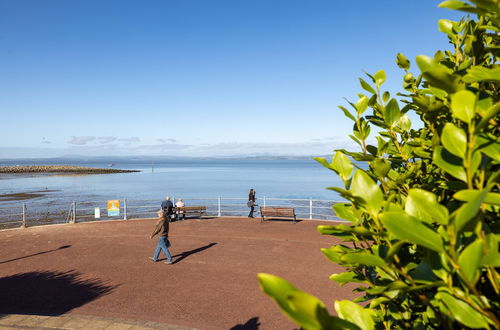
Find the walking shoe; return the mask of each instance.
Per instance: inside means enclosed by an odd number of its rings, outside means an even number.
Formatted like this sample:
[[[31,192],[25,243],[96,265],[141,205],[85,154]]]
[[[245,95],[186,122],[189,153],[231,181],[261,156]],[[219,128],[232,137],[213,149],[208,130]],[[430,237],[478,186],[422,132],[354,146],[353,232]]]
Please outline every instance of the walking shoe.
[[[171,262],[166,261],[165,263],[164,261],[164,263],[169,265],[173,263]]]
[[[153,259],[155,258],[149,257],[148,259],[154,262],[158,262],[155,260]]]

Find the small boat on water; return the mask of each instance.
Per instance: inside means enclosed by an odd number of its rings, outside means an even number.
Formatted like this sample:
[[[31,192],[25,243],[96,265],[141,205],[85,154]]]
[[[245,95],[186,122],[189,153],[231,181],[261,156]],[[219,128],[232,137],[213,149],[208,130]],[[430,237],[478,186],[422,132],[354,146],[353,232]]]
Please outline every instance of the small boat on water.
[[[107,166],[112,167],[116,165],[117,164],[113,163],[111,163]]]

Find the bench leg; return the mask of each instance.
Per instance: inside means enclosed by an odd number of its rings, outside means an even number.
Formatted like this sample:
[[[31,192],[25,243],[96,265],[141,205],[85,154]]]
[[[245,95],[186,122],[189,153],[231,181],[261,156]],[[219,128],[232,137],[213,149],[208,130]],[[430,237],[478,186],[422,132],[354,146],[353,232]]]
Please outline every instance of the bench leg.
[[[264,217],[261,213],[261,223],[265,222],[264,221]]]
[[[294,221],[293,221],[295,225],[296,221],[296,216],[294,216]]]

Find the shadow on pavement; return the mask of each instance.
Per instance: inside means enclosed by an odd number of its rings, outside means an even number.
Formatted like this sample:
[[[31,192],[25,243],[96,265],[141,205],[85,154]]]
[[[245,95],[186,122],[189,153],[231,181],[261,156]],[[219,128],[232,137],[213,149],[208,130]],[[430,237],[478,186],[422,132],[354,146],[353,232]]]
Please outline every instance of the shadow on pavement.
[[[21,257],[11,259],[3,261],[0,261],[0,264],[2,264],[14,261],[39,255],[57,251],[63,249],[65,249],[71,247],[71,245],[63,245],[56,249],[44,251],[29,255]]]
[[[177,263],[189,256],[196,253],[200,252],[209,248],[215,245],[217,245],[217,243],[210,243],[206,245],[192,250],[183,252],[179,254],[172,256],[172,258],[178,258],[172,262],[174,263],[173,264]]]
[[[259,318],[258,317],[254,317],[250,319],[244,324],[240,324],[233,326],[235,327],[230,328],[230,330],[258,330],[260,326]]]
[[[83,305],[101,296],[108,294],[114,290],[117,286],[110,286],[98,279],[81,279],[81,274],[75,271],[59,272],[44,271],[42,272],[29,272],[0,278],[0,314],[21,314],[55,316],[63,314],[75,308]]]

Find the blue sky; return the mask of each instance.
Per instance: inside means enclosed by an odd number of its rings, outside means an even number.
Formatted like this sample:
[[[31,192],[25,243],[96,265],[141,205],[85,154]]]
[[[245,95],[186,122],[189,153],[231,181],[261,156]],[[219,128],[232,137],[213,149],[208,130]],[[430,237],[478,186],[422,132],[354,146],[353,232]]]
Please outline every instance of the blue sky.
[[[45,157],[68,155],[142,155],[213,156],[264,154],[310,155],[330,153],[333,149],[350,145],[347,137],[352,126],[336,106],[346,104],[344,97],[354,101],[360,91],[358,77],[384,69],[388,75],[387,89],[394,94],[400,90],[402,74],[395,64],[395,56],[400,51],[413,62],[416,54],[432,55],[437,49],[449,49],[446,37],[437,30],[437,19],[444,18],[458,20],[461,14],[437,7],[438,1],[409,1],[233,0],[133,1],[113,0],[0,0],[0,109],[1,113],[0,158]]]

